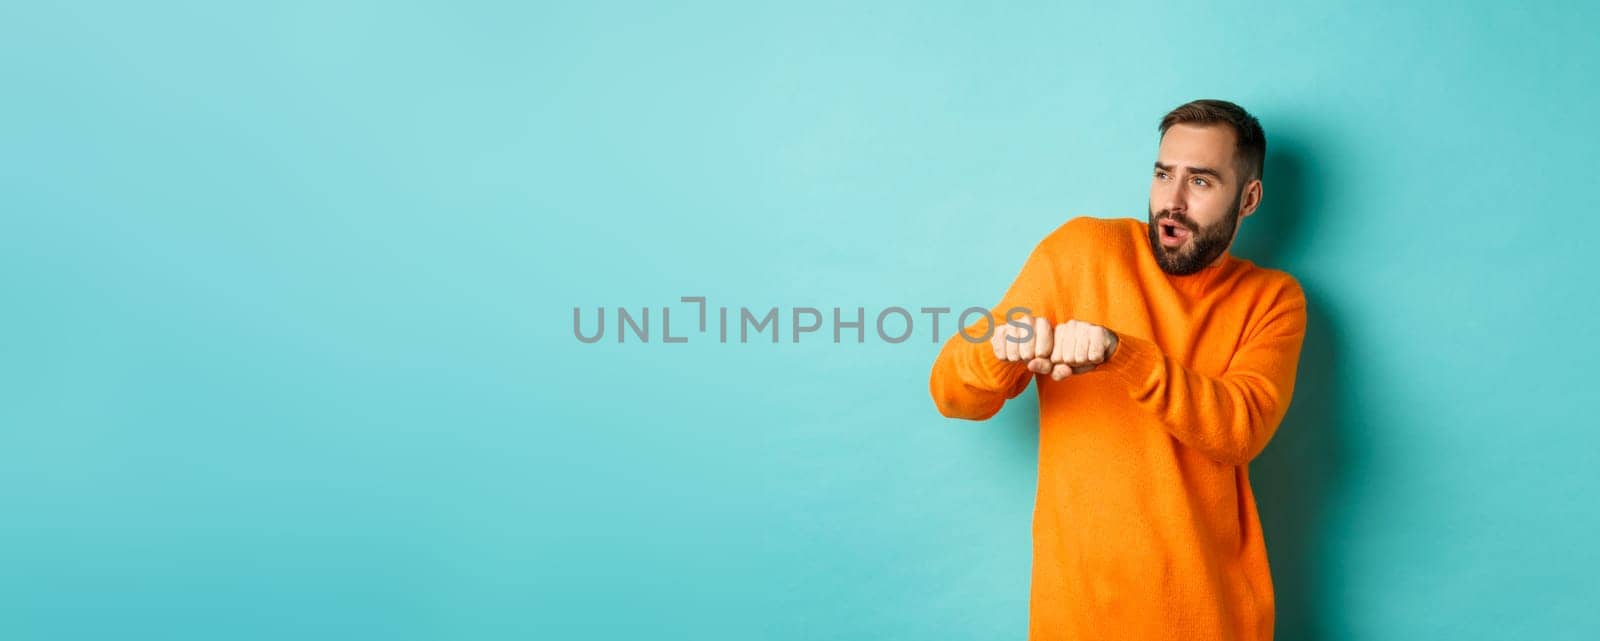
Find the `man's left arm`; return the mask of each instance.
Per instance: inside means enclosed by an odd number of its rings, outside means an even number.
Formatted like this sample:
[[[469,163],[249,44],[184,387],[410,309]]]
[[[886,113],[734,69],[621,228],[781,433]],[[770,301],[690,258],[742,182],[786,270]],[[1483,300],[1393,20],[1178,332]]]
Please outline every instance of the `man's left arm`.
[[[1150,340],[1118,333],[1111,356],[1093,370],[1119,377],[1126,383],[1129,394],[1144,409],[1158,418],[1163,426],[1182,443],[1202,452],[1214,460],[1234,465],[1246,465],[1263,450],[1283,418],[1291,400],[1300,353],[1306,329],[1306,303],[1302,290],[1297,285],[1286,290],[1250,337],[1235,354],[1221,377],[1212,377],[1191,370],[1163,352]]]

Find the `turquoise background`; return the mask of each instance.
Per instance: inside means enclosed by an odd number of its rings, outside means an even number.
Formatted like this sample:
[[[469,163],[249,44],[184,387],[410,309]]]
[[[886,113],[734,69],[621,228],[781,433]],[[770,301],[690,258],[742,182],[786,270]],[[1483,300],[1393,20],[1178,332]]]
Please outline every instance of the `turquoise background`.
[[[1252,472],[1271,551],[1281,639],[1591,639],[1600,634],[1595,397],[1594,242],[1598,8],[1487,3],[985,5],[981,3],[636,4],[394,3],[12,3],[0,10],[0,276],[0,637],[7,639],[1020,639],[1026,635],[1037,407],[1031,390],[986,424],[942,419],[925,387],[939,338],[921,325],[908,343],[816,341],[726,344],[693,334],[691,295],[733,308],[992,305],[1041,236],[1072,216],[1144,216],[1160,115],[1193,97],[1234,99],[1261,118],[1270,139],[1263,208],[1244,225],[1240,254],[1297,275],[1311,299],[1310,327],[1292,412]],[[672,307],[679,344],[575,340],[573,307]]]

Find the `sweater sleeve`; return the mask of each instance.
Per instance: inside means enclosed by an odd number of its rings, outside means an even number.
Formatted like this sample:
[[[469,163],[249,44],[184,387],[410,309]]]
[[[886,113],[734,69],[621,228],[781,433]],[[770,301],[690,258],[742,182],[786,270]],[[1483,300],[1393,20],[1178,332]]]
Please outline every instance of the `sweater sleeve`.
[[[1286,413],[1292,394],[1299,356],[1306,328],[1306,304],[1302,290],[1296,285],[1288,288],[1265,316],[1258,329],[1240,346],[1221,377],[1206,376],[1185,367],[1177,360],[1164,354],[1152,340],[1118,333],[1118,346],[1111,359],[1096,369],[1121,378],[1135,402],[1155,417],[1176,439],[1215,460],[1232,465],[1246,465],[1264,449]]]
[[[999,412],[1005,401],[1018,396],[1033,378],[1025,363],[1001,361],[994,356],[986,330],[991,329],[990,320],[982,319],[963,328],[945,342],[933,365],[930,378],[930,390],[936,407],[945,417],[984,421]],[[1023,308],[1031,315],[1045,317],[1053,323],[1060,322],[1052,314],[1059,310],[1057,264],[1053,247],[1059,246],[1061,235],[1073,224],[1069,222],[1036,245],[1018,275],[1000,301],[988,314],[997,328],[1006,322],[1008,309]]]

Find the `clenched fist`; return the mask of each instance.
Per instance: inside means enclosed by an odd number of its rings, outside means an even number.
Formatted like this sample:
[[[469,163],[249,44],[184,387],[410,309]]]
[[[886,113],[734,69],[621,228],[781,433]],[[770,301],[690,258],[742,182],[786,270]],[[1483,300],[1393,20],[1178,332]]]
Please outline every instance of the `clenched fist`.
[[[1025,362],[1029,370],[1035,373],[1051,375],[1052,379],[1059,381],[1071,375],[1088,372],[1111,357],[1117,346],[1117,338],[1114,332],[1095,324],[1074,320],[1052,326],[1046,318],[1021,315],[997,327],[990,341],[996,358],[1008,362]]]

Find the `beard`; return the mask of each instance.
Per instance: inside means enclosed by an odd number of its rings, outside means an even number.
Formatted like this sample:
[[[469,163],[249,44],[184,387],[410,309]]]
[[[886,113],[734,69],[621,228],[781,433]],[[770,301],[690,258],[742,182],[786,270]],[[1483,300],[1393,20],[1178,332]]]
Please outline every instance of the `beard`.
[[[1225,219],[1213,225],[1203,227],[1197,224],[1185,214],[1174,214],[1167,210],[1157,212],[1151,207],[1148,223],[1148,241],[1158,264],[1164,272],[1173,275],[1191,275],[1209,265],[1226,251],[1237,231],[1237,224],[1242,196],[1242,187],[1237,193]],[[1191,232],[1188,241],[1176,248],[1168,248],[1161,244],[1158,223],[1162,220],[1170,220],[1186,228]]]

